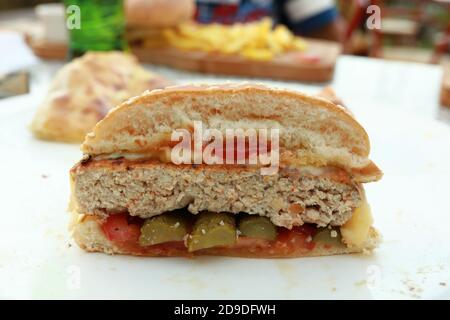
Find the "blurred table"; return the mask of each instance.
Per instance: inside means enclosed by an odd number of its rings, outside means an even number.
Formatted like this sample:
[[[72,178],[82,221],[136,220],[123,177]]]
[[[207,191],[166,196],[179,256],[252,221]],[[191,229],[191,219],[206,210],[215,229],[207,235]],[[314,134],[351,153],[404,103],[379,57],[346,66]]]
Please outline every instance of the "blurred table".
[[[244,80],[253,81],[304,91],[308,93],[316,93],[326,85],[331,85],[337,93],[350,108],[357,110],[367,107],[379,107],[400,109],[426,117],[434,118],[439,110],[439,92],[442,75],[442,70],[440,66],[424,64],[401,62],[351,56],[341,56],[338,61],[333,81],[328,84],[314,84],[239,78]],[[179,82],[206,82],[224,80],[235,80],[238,78],[228,77],[218,77],[207,75],[182,72],[160,67],[152,67],[151,69]]]
[[[401,62],[350,56],[341,56],[338,60],[334,80],[330,84],[346,104],[357,116],[367,108],[390,108],[412,113],[423,118],[444,120],[450,125],[450,109],[439,107],[439,94],[442,77],[442,67],[435,65]],[[149,69],[181,84],[232,81],[254,81],[275,86],[298,90],[313,94],[322,89],[324,85],[277,81],[258,79],[240,78],[193,73],[180,71],[161,66],[145,65]],[[36,102],[42,99],[56,70],[62,66],[63,62],[51,62],[39,60],[36,64],[31,67],[31,94],[36,96]]]

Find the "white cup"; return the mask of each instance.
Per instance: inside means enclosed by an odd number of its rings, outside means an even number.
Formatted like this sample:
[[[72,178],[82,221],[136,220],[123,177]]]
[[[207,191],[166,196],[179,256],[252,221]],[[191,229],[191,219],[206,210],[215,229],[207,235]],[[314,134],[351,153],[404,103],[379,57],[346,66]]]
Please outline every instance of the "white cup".
[[[45,40],[51,43],[68,43],[68,32],[66,27],[65,18],[65,8],[63,4],[59,3],[51,3],[49,4],[43,4],[36,6],[35,11],[38,18],[43,25],[44,35],[43,35]]]

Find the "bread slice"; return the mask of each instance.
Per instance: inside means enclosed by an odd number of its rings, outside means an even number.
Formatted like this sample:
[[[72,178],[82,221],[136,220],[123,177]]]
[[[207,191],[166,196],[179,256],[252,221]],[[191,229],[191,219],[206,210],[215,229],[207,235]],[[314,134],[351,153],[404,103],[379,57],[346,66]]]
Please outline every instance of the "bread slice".
[[[161,252],[157,250],[138,253],[117,246],[106,238],[97,220],[91,216],[84,215],[72,214],[72,222],[70,226],[74,240],[83,249],[89,252],[100,252],[112,255],[116,254],[146,256],[149,257],[189,257],[205,255],[218,256],[224,256],[250,258],[290,258],[337,255],[355,253],[363,253],[367,254],[377,247],[382,238],[375,228],[371,227],[368,237],[364,245],[359,247],[345,246],[322,246],[318,245],[311,250],[298,250],[286,255],[278,255],[265,251],[252,252],[252,250],[241,251],[237,251],[227,248],[211,248],[192,253],[188,253],[185,249],[175,249],[170,251],[170,253],[165,252]]]
[[[334,165],[352,171],[354,176],[361,182],[374,181],[381,178],[382,173],[368,158],[370,147],[368,135],[358,122],[344,108],[324,99],[286,90],[272,89],[263,85],[245,85],[191,86],[181,86],[147,92],[138,97],[132,98],[110,112],[95,128],[93,132],[87,135],[82,147],[84,153],[90,155],[120,154],[125,155],[133,153],[142,154],[156,152],[170,143],[171,134],[174,130],[181,129],[192,131],[194,121],[201,121],[205,127],[222,131],[228,128],[256,129],[263,128],[280,130],[280,165],[299,166],[307,165],[320,166]]]

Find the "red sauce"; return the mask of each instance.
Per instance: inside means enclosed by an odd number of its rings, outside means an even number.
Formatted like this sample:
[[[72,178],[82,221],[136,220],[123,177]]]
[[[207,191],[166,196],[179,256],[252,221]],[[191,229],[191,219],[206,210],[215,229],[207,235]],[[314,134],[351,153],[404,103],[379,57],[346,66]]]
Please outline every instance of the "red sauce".
[[[272,146],[269,135],[266,141],[260,140],[259,137],[251,144],[248,138],[244,139],[242,144],[237,142],[239,141],[235,136],[233,141],[228,142],[225,136],[221,145],[215,145],[213,139],[206,142],[202,140],[201,150],[200,150],[202,157],[206,148],[208,147],[208,153],[204,156],[212,156],[223,161],[221,163],[226,163],[228,157],[231,164],[237,163],[238,160],[245,162],[243,163],[257,164],[258,157],[263,156],[270,157],[272,150]],[[192,155],[196,151],[195,146],[195,142],[193,139],[190,145]],[[171,149],[180,142],[172,142]],[[256,163],[251,163],[250,159],[255,159]],[[215,151],[211,155],[209,151]]]

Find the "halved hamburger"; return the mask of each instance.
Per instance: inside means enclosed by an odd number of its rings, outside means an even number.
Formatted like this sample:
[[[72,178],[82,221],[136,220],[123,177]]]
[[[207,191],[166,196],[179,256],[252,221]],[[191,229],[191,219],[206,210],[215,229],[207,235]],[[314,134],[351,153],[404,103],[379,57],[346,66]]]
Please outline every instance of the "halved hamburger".
[[[73,236],[78,244],[87,251],[147,256],[184,256],[211,255],[268,258],[315,256],[371,251],[379,243],[379,235],[372,225],[373,221],[362,184],[381,179],[382,173],[368,157],[370,148],[368,136],[359,123],[342,107],[327,100],[294,92],[253,85],[181,86],[147,92],[124,103],[110,112],[87,137],[82,147],[84,158],[71,169],[72,196],[71,203]],[[235,161],[240,153],[246,159],[245,164],[223,162],[214,164],[173,162],[174,144],[172,133],[178,131],[193,132],[195,122],[200,122],[206,127],[225,134],[228,129],[278,130],[279,138],[276,150],[268,147],[270,153],[277,152],[279,159],[278,167],[270,174],[262,174],[262,170],[267,164],[260,161],[251,164],[249,160],[252,154],[257,156],[262,151],[257,149],[234,152],[232,157]],[[227,148],[236,147],[236,140],[214,151],[219,158],[229,154]]]

